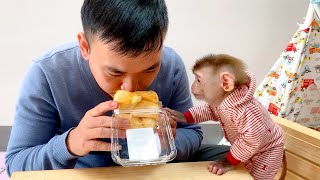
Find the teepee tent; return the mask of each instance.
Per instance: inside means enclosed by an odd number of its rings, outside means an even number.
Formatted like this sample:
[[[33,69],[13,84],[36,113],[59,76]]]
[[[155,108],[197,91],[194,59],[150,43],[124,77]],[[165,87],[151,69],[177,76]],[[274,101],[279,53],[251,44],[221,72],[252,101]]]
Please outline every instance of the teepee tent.
[[[258,87],[255,93],[255,97],[267,108],[269,112],[277,116],[282,117],[314,129],[320,130],[320,22],[318,18],[319,2],[312,1],[310,4],[304,23],[299,28],[285,48],[276,62]]]

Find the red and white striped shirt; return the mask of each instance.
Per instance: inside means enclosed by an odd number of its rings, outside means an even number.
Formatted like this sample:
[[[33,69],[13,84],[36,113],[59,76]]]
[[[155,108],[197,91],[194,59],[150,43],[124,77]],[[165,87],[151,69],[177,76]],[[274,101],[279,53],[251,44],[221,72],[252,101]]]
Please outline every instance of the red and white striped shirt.
[[[284,146],[284,135],[283,131],[272,119],[266,108],[257,100],[253,97],[256,86],[255,81],[255,77],[247,72],[247,74],[250,80],[248,84],[238,87],[216,108],[211,108],[209,104],[191,108],[185,114],[188,123],[196,123],[211,120],[220,121],[222,127],[226,138],[231,144],[230,152],[227,154],[227,158],[233,165],[237,165],[240,161],[245,163],[253,157],[261,152],[267,151],[275,147]]]

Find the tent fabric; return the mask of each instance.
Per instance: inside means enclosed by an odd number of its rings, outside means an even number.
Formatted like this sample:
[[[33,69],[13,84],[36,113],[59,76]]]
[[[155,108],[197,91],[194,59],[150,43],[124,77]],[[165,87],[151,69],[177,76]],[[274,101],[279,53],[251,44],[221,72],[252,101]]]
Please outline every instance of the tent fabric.
[[[265,78],[258,87],[255,93],[255,97],[267,108],[269,112],[277,116],[279,116],[314,129],[320,130],[320,24],[315,13],[314,6],[310,4],[309,9],[304,24],[301,25],[291,40],[284,49],[280,56],[271,69]]]
[[[318,19],[319,19],[320,11],[320,0],[311,0],[310,3],[311,1],[310,5],[312,5],[316,13]]]
[[[311,0],[310,2],[313,4],[319,4],[320,2],[320,0]]]

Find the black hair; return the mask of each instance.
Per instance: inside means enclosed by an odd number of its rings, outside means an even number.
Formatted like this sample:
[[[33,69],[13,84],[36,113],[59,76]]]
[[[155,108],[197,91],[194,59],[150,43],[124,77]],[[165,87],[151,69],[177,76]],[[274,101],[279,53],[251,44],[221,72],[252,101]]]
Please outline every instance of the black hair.
[[[81,17],[83,29],[89,44],[93,37],[97,37],[105,43],[116,43],[112,50],[125,55],[137,56],[144,52],[151,52],[161,49],[168,26],[168,17],[167,8],[164,0],[85,0],[81,9]]]

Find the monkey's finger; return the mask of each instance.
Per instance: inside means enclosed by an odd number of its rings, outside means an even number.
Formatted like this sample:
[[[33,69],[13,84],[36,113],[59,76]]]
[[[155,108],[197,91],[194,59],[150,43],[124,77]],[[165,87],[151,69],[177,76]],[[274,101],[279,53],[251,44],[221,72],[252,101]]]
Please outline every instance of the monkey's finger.
[[[167,113],[168,116],[172,116],[173,115],[171,111],[172,110],[166,107],[165,108],[161,108]]]

